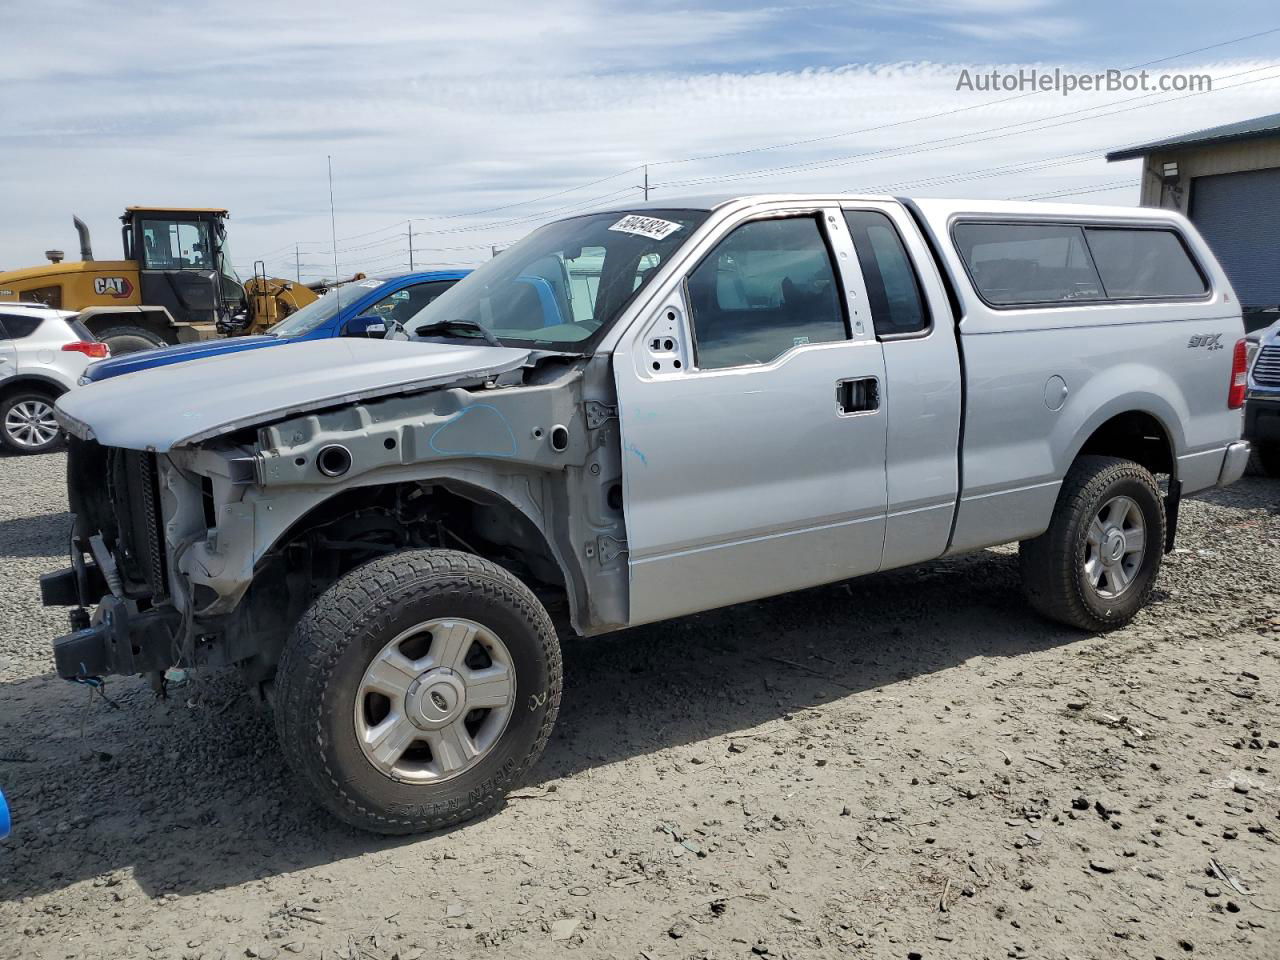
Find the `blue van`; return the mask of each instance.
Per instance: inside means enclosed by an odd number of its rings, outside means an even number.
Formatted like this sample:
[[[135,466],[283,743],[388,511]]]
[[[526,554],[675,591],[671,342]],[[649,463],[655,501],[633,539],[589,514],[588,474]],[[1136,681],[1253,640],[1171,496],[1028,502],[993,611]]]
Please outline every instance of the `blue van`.
[[[327,294],[276,324],[266,334],[203,341],[126,354],[91,364],[78,381],[82,385],[137,371],[203,358],[301,341],[342,336],[382,336],[387,318],[406,321],[471,271],[467,270],[442,270],[366,279],[332,289]]]

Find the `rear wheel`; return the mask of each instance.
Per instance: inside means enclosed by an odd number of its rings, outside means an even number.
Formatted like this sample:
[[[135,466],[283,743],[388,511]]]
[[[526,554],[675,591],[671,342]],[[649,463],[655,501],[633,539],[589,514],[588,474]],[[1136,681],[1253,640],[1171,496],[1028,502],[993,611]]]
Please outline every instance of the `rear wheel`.
[[[328,589],[304,615],[287,643],[276,676],[275,718],[285,758],[316,800],[349,825],[380,833],[403,834],[442,828],[470,820],[494,809],[541,753],[558,712],[561,684],[559,644],[547,613],[527,587],[502,568],[477,557],[452,551],[416,550],[389,555],[357,568]]]
[[[1062,485],[1049,528],[1042,536],[1020,543],[1020,564],[1023,583],[1031,606],[1047,617],[1086,630],[1102,632],[1127,624],[1146,603],[1159,570],[1165,536],[1164,505],[1152,474],[1135,462],[1111,457],[1081,456],[1072,467]]]
[[[147,328],[129,325],[105,327],[96,332],[95,337],[108,344],[112,357],[130,353],[159,348],[170,345],[162,336]]]
[[[0,444],[10,451],[21,454],[39,454],[53,449],[61,442],[61,431],[54,414],[55,397],[51,394],[39,391],[19,390],[0,400]]]

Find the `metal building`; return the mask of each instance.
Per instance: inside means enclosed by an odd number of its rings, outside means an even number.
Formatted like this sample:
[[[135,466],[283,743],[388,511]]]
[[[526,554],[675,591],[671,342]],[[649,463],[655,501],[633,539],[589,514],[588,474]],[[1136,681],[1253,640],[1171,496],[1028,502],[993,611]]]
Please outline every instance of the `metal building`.
[[[1188,215],[1211,244],[1249,315],[1246,323],[1252,330],[1280,316],[1280,113],[1194,132],[1108,153],[1108,162],[1142,158],[1141,204],[1178,210]]]

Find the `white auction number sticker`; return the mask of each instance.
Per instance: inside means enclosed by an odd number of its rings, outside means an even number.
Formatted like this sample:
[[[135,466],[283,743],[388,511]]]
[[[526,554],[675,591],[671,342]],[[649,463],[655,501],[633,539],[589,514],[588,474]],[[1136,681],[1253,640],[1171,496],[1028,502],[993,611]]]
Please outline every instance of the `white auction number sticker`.
[[[639,215],[627,215],[607,229],[642,236],[656,240],[662,240],[682,228],[681,224],[668,221],[658,218]]]

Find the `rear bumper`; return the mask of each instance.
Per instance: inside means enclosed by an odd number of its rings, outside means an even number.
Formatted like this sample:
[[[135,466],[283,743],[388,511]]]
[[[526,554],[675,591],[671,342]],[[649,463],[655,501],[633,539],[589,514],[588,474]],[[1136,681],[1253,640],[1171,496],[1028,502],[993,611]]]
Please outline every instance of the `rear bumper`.
[[[1217,482],[1217,486],[1225,486],[1233,483],[1240,479],[1246,468],[1250,457],[1251,447],[1247,441],[1236,441],[1227,446]]]

